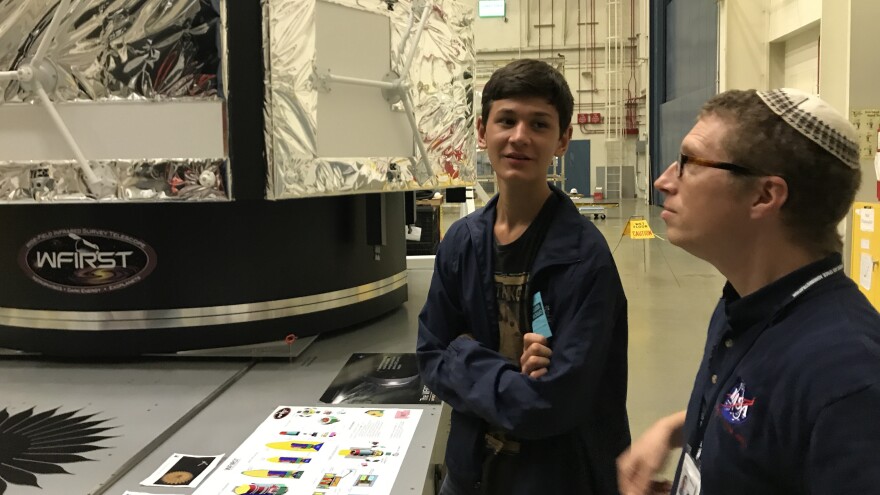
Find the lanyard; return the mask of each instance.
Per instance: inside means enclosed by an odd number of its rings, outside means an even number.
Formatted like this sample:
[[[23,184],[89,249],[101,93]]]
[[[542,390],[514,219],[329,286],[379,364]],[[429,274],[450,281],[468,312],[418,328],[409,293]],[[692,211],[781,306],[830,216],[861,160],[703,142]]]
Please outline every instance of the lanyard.
[[[744,358],[751,350],[759,338],[765,334],[765,330],[777,321],[783,312],[799,297],[809,289],[823,280],[843,270],[843,265],[841,264],[814,277],[793,292],[764,324],[762,329],[751,334],[740,348],[740,353],[722,379],[718,377],[717,382],[713,384],[716,388],[709,401],[704,402],[701,394],[697,429],[693,433],[690,440],[686,446],[689,452],[693,452],[694,460],[699,461],[701,455],[704,437],[709,423],[709,411],[714,409],[723,388]],[[714,354],[718,344],[717,342],[710,353]]]

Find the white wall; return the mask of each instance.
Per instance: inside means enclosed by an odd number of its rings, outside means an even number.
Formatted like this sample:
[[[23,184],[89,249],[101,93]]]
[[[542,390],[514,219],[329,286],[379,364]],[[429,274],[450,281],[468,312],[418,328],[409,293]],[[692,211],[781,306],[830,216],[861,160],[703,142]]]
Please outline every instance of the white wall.
[[[719,85],[721,89],[766,89],[772,87],[792,87],[815,93],[818,86],[819,45],[823,0],[725,0],[722,9],[722,77]],[[840,7],[843,2],[832,2],[829,6]]]
[[[880,18],[880,2],[873,0],[830,0],[823,3],[821,29],[820,96],[846,115],[852,110],[861,109],[880,108],[880,97],[876,81],[880,80],[880,68],[877,63],[876,48],[877,27],[876,20]],[[871,159],[862,159],[862,184],[855,201],[876,201],[876,177]],[[851,235],[846,235],[844,249],[844,263],[848,265],[852,248]],[[841,224],[841,230],[846,230],[851,221],[851,216]]]
[[[722,23],[720,31],[725,38],[721,42],[725,48],[720,61],[724,65],[719,86],[721,91],[729,89],[767,89],[769,80],[769,44],[767,36],[769,19],[767,10],[769,0],[724,0]]]
[[[822,15],[822,0],[769,0],[769,41],[777,41],[819,21]]]
[[[589,139],[591,143],[591,185],[596,186],[595,167],[608,165],[603,125],[577,125],[576,113],[606,112],[605,46],[609,23],[606,14],[608,0],[508,0],[505,18],[477,18],[474,25],[475,46],[477,51],[476,86],[480,89],[493,70],[513,60],[521,58],[540,58],[561,69],[575,97],[574,139]],[[640,97],[638,109],[639,134],[627,137],[624,142],[623,166],[635,166],[635,144],[639,135],[645,140],[647,133],[647,114],[645,102],[648,84],[648,35],[647,0],[621,0],[620,37],[625,47],[635,43],[635,48],[624,48],[624,71],[622,86],[616,93],[618,99]],[[646,156],[639,156],[640,169],[645,170]],[[478,7],[474,0],[475,13]],[[595,12],[591,20],[591,10]]]
[[[521,15],[518,0],[507,1],[506,18],[477,18],[474,24],[474,31],[475,43],[477,50],[483,50],[506,49],[520,46],[520,32],[525,22],[525,17]],[[474,13],[478,11],[478,1],[474,0]]]
[[[821,26],[820,30],[822,43],[820,49],[820,96],[834,107],[843,112],[848,111],[849,105],[850,39],[850,0],[835,0],[823,3]]]
[[[818,24],[799,33],[784,41],[784,77],[781,86],[798,89],[811,93],[818,93],[819,73],[819,37],[820,29]]]
[[[872,109],[880,109],[880,94],[878,82],[880,78],[880,58],[877,54],[877,22],[880,18],[880,3],[876,0],[850,0],[852,11],[849,25],[850,53],[849,107],[845,110]],[[878,178],[874,169],[872,159],[863,159],[862,164],[862,186],[856,197],[857,201],[878,202],[876,185]]]
[[[822,11],[822,0],[769,0],[768,19],[769,64],[770,70],[769,87],[787,87],[800,89],[812,93],[818,93],[819,75],[819,45]]]

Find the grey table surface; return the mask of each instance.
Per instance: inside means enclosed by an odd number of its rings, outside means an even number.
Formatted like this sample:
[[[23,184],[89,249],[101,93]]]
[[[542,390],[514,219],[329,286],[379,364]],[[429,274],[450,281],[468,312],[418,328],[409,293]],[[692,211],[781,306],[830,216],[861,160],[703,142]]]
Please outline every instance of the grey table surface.
[[[324,335],[291,359],[266,358],[287,353],[286,346],[277,352],[261,347],[256,359],[221,359],[214,350],[203,361],[193,356],[122,362],[62,362],[28,358],[0,359],[0,406],[12,414],[33,408],[36,413],[58,408],[58,413],[81,410],[80,414],[96,414],[92,419],[106,419],[105,425],[114,427],[103,434],[112,437],[94,443],[107,448],[81,455],[95,461],[63,464],[69,474],[38,475],[39,488],[10,484],[5,495],[79,495],[106,494],[120,495],[127,490],[160,494],[191,493],[192,489],[143,487],[139,484],[174,453],[206,455],[231,454],[256,428],[277,405],[309,406],[322,404],[318,400],[353,353],[414,353],[417,329],[417,316],[426,296],[431,273],[430,268],[409,269],[409,301],[395,311],[358,327]],[[434,465],[440,461],[445,442],[448,409],[439,405],[386,405],[424,409],[419,424],[391,493],[395,495],[432,494]]]

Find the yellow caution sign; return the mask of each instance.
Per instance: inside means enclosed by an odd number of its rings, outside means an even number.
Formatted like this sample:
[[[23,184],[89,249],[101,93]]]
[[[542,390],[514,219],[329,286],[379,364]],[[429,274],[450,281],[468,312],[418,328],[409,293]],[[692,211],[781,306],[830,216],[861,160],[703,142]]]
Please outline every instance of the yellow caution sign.
[[[652,231],[647,221],[643,219],[639,219],[631,218],[627,223],[622,235],[624,236],[628,235],[632,239],[651,239],[655,238],[655,234]]]

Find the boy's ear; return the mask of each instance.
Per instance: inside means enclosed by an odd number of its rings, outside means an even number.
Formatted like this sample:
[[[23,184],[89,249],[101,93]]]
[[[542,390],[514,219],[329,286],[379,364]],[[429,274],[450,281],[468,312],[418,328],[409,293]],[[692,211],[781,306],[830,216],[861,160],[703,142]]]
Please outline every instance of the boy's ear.
[[[486,129],[483,121],[482,117],[477,117],[477,143],[479,148],[484,149],[487,147],[485,136]]]
[[[559,143],[557,148],[554,153],[557,156],[561,156],[565,154],[570,143],[573,133],[573,129],[570,124],[564,133],[560,136]]]

